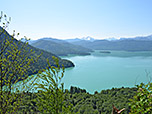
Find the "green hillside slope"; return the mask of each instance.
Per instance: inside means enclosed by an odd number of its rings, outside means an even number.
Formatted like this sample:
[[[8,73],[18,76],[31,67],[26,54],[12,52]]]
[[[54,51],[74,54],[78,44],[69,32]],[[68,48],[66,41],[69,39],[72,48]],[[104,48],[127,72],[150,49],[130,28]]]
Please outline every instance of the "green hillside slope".
[[[47,39],[42,39],[38,40],[31,44],[33,46],[40,49],[47,50],[45,51],[51,52],[57,55],[61,56],[65,56],[69,54],[85,55],[89,55],[90,53],[88,52],[92,52],[92,50],[81,46],[74,45],[65,41],[54,39],[49,38]]]
[[[36,73],[41,69],[42,69],[46,68],[47,64],[47,63],[46,59],[48,58],[50,62],[51,65],[55,65],[54,64],[52,57],[54,56],[58,58],[59,60],[59,64],[61,65],[63,64],[65,68],[70,67],[74,67],[74,65],[71,61],[63,59],[62,59],[54,54],[51,53],[40,49],[34,47],[30,45],[27,45],[26,49],[28,52],[29,54],[31,49],[32,50],[35,52],[32,56],[36,57],[35,58],[39,55],[42,54],[38,60],[38,61],[32,64],[31,63],[31,68],[28,72],[28,76],[29,75],[33,74],[34,69],[36,72],[34,73]],[[5,38],[6,36],[11,37],[8,33],[7,31],[3,31],[6,33],[2,33],[2,28],[0,28],[0,50],[1,48],[2,42],[3,44],[6,39],[7,41],[7,38]],[[22,43],[19,44],[19,41],[14,38],[13,41],[14,42],[19,46],[17,47],[20,47],[24,44]]]

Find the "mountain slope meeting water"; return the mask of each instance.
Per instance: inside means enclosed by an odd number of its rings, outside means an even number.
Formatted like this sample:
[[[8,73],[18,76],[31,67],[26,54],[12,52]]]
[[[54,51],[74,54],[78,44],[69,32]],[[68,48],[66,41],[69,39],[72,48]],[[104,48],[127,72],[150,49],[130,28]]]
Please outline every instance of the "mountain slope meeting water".
[[[56,39],[52,38],[44,38],[37,40],[30,43],[33,46],[37,48],[42,49],[55,54],[59,56],[65,56],[69,54],[85,55],[90,55],[90,52],[92,52],[92,50],[84,47],[72,44],[63,40]]]
[[[38,61],[33,64],[31,64],[31,68],[29,72],[28,71],[28,75],[34,74],[33,73],[34,69],[36,72],[34,73],[36,73],[41,69],[47,68],[45,67],[49,64],[47,64],[47,60],[45,59],[48,59],[49,60],[51,65],[55,65],[54,64],[52,57],[54,56],[58,58],[59,60],[60,65],[62,65],[62,63],[65,67],[66,68],[70,67],[74,67],[74,65],[71,61],[64,59],[62,59],[54,54],[51,53],[40,49],[34,47],[30,45],[27,45],[26,49],[29,50],[29,54],[30,52],[30,50],[35,51],[35,52],[32,56],[36,57],[41,54],[42,54],[38,60]],[[1,32],[2,34],[1,33],[0,39],[0,43],[3,43],[6,39],[7,41],[7,37],[13,37],[6,31],[4,31],[5,33],[2,33],[2,30],[1,26],[0,28],[0,34]],[[13,41],[14,42],[18,45],[18,47],[22,47],[20,46],[23,45],[23,43],[22,43],[19,45],[18,41],[19,43],[19,41],[14,38]],[[1,49],[1,44],[0,47]]]

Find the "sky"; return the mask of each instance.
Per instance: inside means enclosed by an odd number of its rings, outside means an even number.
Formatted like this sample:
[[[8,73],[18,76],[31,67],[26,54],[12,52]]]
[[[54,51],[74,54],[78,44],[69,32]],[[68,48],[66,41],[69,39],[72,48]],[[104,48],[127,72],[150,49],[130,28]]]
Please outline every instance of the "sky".
[[[20,33],[20,37],[25,36],[32,39],[37,39],[45,37],[49,37],[61,39],[81,38],[83,37],[90,36],[96,39],[114,38],[128,37],[143,36],[152,35],[152,0],[0,0],[0,11],[4,11],[2,12],[8,15],[7,16],[11,17],[11,24],[9,25],[8,32],[11,34],[13,30]]]

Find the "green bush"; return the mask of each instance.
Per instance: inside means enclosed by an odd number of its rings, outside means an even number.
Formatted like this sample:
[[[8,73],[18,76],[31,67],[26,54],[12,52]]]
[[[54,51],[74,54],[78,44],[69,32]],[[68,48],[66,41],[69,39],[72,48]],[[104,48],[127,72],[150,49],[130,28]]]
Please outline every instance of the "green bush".
[[[134,99],[129,100],[132,102],[130,103],[131,109],[131,114],[152,114],[152,83],[149,82],[148,84],[141,83],[140,85],[137,85],[138,90],[137,93],[133,98]]]

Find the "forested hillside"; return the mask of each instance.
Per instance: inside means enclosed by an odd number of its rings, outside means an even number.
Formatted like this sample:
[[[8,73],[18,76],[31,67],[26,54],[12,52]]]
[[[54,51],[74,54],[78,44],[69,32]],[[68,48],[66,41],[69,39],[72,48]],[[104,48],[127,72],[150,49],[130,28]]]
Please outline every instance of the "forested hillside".
[[[125,108],[125,112],[121,114],[127,114],[130,112],[130,108],[128,103],[130,102],[129,99],[132,99],[135,94],[136,94],[137,90],[137,88],[114,88],[106,90],[102,90],[100,93],[96,92],[93,94],[89,94],[85,89],[81,89],[77,87],[73,87],[71,86],[70,90],[66,90],[66,92],[68,91],[66,102],[68,105],[68,101],[69,102],[73,104],[73,113],[84,114],[111,114],[112,110],[112,105],[114,105],[119,109]],[[35,110],[36,113],[37,111],[36,102],[34,102],[30,102],[34,100],[31,99],[35,99],[35,101],[37,101],[37,95],[41,93],[27,93],[26,96],[26,103],[27,109],[25,110],[31,110],[31,109]]]
[[[89,55],[90,53],[88,52],[92,52],[92,50],[84,47],[72,44],[67,42],[63,40],[61,40],[50,38],[43,38],[32,42],[31,41],[31,45],[37,48],[42,49],[57,55],[60,56],[67,56],[69,54],[84,55]]]
[[[34,70],[36,74],[40,69],[45,69],[43,68],[47,67],[47,63],[46,59],[48,58],[48,61],[49,59],[51,65],[54,65],[54,62],[52,58],[54,56],[58,58],[59,60],[59,64],[62,65],[63,63],[64,67],[68,68],[66,67],[74,67],[74,65],[71,61],[63,59],[60,59],[62,58],[56,56],[56,55],[46,51],[39,49],[29,45],[27,45],[26,50],[29,52],[27,53],[31,53],[31,49],[33,53],[34,52],[36,53],[34,53],[30,56],[34,56],[35,58],[39,55],[41,55],[37,61],[38,62],[36,62],[32,64],[31,63],[31,68],[29,72],[28,70],[28,75],[34,74],[33,73]],[[7,31],[4,31],[2,34],[2,28],[0,26],[0,42],[1,46],[0,44],[0,49],[3,47],[1,47],[3,43],[11,37],[13,36],[9,35]],[[13,41],[14,42],[18,45],[19,48],[22,47],[23,43],[19,43],[19,41],[14,38]]]

